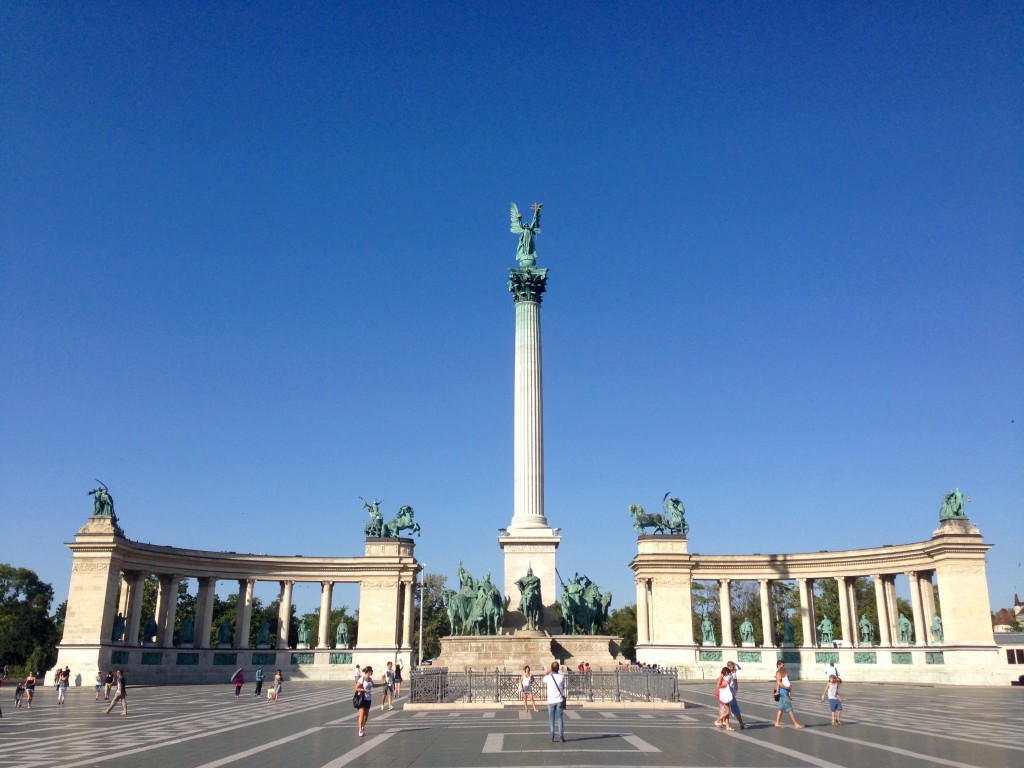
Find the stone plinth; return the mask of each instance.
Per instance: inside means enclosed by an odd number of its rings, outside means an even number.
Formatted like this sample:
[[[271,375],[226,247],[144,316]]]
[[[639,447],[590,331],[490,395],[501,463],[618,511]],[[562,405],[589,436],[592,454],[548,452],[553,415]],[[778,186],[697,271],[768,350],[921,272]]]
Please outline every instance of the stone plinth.
[[[496,668],[518,670],[529,664],[535,674],[545,672],[554,660],[574,668],[581,661],[588,661],[594,669],[611,668],[623,659],[620,649],[622,638],[609,636],[560,635],[556,637],[532,635],[486,636],[454,636],[441,639],[441,654],[434,664],[454,669],[469,667],[475,669]]]
[[[551,527],[531,529],[527,532],[510,529],[507,534],[499,536],[498,541],[504,556],[503,592],[510,600],[504,623],[504,630],[513,631],[524,629],[527,618],[518,610],[521,594],[515,582],[525,575],[530,567],[541,584],[541,596],[544,607],[541,630],[554,634],[561,631],[557,610],[557,598],[556,551],[561,539]]]

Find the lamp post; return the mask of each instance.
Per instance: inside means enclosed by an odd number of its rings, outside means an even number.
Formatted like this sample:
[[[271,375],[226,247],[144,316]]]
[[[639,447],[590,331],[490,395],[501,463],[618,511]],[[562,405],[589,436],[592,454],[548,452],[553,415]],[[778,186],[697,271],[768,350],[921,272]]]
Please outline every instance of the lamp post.
[[[425,583],[425,575],[426,563],[421,564],[419,591],[420,595],[419,639],[418,650],[418,666],[422,667],[423,657],[423,621],[424,605]]]

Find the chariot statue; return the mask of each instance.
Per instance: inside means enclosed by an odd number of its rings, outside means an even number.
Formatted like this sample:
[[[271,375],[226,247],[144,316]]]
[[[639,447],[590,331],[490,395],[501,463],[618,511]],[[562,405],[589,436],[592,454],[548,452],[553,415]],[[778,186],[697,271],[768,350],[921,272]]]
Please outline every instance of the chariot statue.
[[[629,506],[629,513],[634,519],[634,530],[638,533],[645,533],[647,528],[653,528],[653,534],[669,534],[687,536],[689,527],[685,520],[685,506],[678,498],[670,497],[670,491],[664,495],[662,503],[664,514],[647,514],[641,505],[635,504]]]

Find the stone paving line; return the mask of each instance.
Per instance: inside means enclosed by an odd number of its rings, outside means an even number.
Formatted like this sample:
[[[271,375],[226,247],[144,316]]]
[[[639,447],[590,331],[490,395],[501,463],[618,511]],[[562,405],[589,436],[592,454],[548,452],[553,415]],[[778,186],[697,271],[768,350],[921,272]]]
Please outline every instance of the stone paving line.
[[[809,727],[801,731],[774,729],[775,707],[759,688],[741,689],[740,704],[753,728],[726,734],[713,728],[714,696],[707,686],[684,686],[687,711],[591,708],[566,711],[566,744],[547,742],[547,712],[527,713],[521,709],[402,712],[402,698],[394,712],[371,710],[367,738],[355,736],[355,712],[348,703],[347,683],[291,683],[279,706],[250,698],[236,703],[223,685],[129,689],[129,717],[101,716],[89,690],[72,691],[68,704],[59,708],[43,690],[33,711],[5,709],[0,725],[0,768],[71,768],[114,765],[202,768],[255,764],[263,768],[336,768],[386,765],[390,768],[496,768],[500,766],[651,766],[655,768],[690,768],[811,766],[824,768],[871,765],[943,766],[947,768],[997,768],[1024,764],[1024,692],[1019,689],[961,689],[918,686],[844,685],[847,724],[832,728],[816,682],[798,682],[795,698],[797,717]],[[998,713],[997,721],[981,721]]]

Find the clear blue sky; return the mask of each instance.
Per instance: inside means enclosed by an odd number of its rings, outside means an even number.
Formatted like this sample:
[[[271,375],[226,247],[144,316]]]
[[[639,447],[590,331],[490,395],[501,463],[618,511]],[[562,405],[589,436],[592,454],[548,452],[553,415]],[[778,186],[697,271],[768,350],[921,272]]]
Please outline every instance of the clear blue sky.
[[[936,526],[942,493],[957,486],[974,499],[966,510],[992,545],[988,574],[994,607],[1024,591],[1024,346],[1022,268],[1024,189],[1024,12],[1018,2],[433,4],[4,3],[0,14],[0,560],[35,569],[64,600],[71,568],[67,542],[90,514],[94,477],[109,485],[127,535],[136,540],[201,549],[346,556],[361,554],[364,514],[358,496],[381,498],[389,515],[408,503],[425,529],[416,551],[432,573],[503,571],[495,533],[512,519],[513,302],[505,284],[517,241],[508,230],[508,201],[545,203],[539,265],[551,268],[543,310],[547,519],[564,530],[559,571],[587,573],[622,604],[633,603],[631,502],[656,510],[666,490],[686,502],[692,553],[762,553],[854,548],[927,540]],[[316,608],[316,587],[296,592],[302,611]]]

